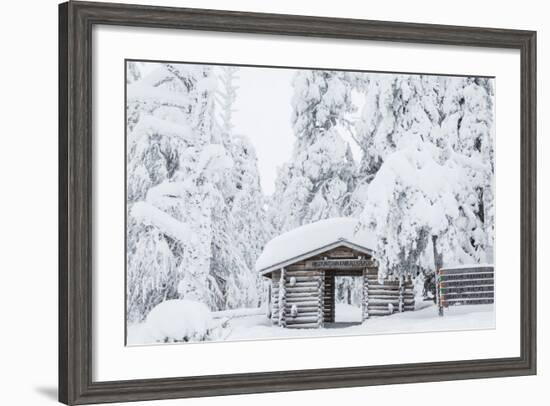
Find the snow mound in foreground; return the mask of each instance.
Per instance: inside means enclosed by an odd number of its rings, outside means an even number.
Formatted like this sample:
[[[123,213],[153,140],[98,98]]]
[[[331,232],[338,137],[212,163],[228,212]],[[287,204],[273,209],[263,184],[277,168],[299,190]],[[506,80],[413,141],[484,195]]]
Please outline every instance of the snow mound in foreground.
[[[147,328],[155,341],[165,342],[198,341],[203,341],[207,339],[215,325],[210,311],[206,305],[198,302],[187,300],[167,300],[154,307],[148,315],[146,321]]]
[[[316,222],[296,228],[273,239],[267,243],[262,253],[256,263],[256,270],[259,272],[270,267],[284,262],[290,259],[303,255],[320,248],[342,240],[373,250],[376,244],[371,234],[367,232],[364,228],[360,227],[358,219],[340,217],[342,218],[332,218]]]

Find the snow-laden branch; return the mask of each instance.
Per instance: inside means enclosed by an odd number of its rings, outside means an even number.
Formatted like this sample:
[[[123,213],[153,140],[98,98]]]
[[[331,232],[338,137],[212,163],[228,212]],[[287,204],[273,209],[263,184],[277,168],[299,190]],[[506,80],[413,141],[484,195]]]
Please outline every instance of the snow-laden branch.
[[[145,202],[138,202],[133,205],[130,214],[137,220],[146,225],[150,225],[158,228],[163,233],[180,242],[186,242],[192,234],[189,226],[150,204]]]
[[[182,107],[188,105],[191,101],[190,97],[166,89],[164,88],[148,86],[141,83],[135,83],[127,86],[127,103],[135,102],[148,104],[152,106],[169,105],[179,106]]]
[[[178,137],[188,142],[188,143],[192,142],[194,134],[191,128],[184,124],[178,124],[169,122],[169,121],[156,118],[150,115],[143,114],[138,123],[130,134],[129,134],[132,139],[137,139],[145,134],[149,135],[154,134],[162,134],[163,136],[174,137]]]

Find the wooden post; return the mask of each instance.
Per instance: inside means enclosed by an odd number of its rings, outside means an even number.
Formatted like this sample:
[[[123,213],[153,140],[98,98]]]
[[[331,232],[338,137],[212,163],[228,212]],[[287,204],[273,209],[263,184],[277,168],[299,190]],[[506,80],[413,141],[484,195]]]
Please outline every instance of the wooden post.
[[[324,322],[324,307],[325,285],[325,272],[321,270],[319,280],[319,303],[318,308],[319,326],[323,328]]]
[[[432,234],[432,240],[434,260],[435,269],[436,299],[436,303],[438,307],[438,312],[439,316],[443,316],[444,314],[443,306],[441,302],[440,293],[440,286],[439,273],[442,266],[442,256],[438,253],[436,243],[437,245],[437,236]]]
[[[272,311],[272,285],[273,281],[271,279],[268,284],[267,291],[267,304],[266,315],[268,319],[271,319]]]
[[[364,268],[363,273],[363,288],[362,309],[362,322],[365,322],[369,317],[369,311],[368,306],[369,296],[368,292],[369,288],[368,275],[368,268]]]
[[[404,310],[404,286],[403,275],[400,275],[399,280],[399,295],[398,304],[399,312],[403,312]]]
[[[279,313],[279,326],[286,327],[286,309],[285,311],[286,303],[286,294],[285,269],[281,267],[281,274],[279,284],[279,294],[278,303],[279,309],[278,307]]]

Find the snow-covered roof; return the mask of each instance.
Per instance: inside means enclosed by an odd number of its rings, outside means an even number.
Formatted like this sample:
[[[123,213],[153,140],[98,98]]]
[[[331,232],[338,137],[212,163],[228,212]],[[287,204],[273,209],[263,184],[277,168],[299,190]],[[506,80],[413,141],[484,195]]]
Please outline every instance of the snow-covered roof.
[[[266,244],[262,253],[256,262],[256,270],[264,274],[339,246],[346,246],[370,254],[374,252],[375,243],[372,234],[360,227],[358,219],[348,218],[330,218],[296,228],[273,239]]]

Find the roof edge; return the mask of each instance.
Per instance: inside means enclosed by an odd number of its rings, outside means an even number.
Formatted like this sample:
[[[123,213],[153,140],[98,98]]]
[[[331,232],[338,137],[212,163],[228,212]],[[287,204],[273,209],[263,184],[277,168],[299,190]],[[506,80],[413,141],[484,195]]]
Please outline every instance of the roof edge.
[[[354,249],[363,253],[370,255],[374,255],[374,251],[372,249],[365,247],[359,245],[351,242],[344,238],[340,238],[340,239],[331,243],[300,255],[293,257],[257,271],[260,275],[265,276],[270,273],[274,271],[285,267],[296,262],[306,259],[319,254],[328,250],[335,248],[339,246],[345,246],[349,248]]]

